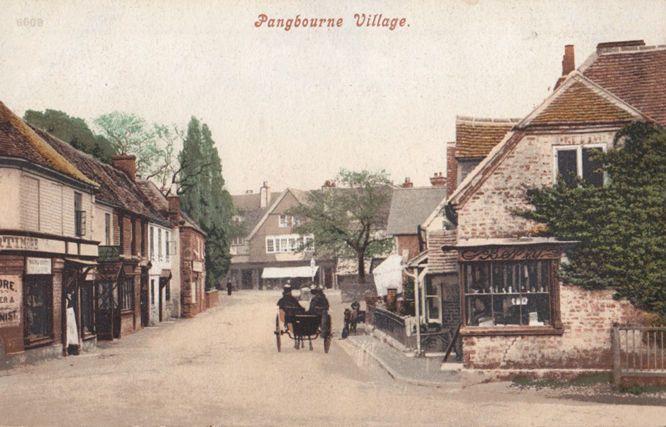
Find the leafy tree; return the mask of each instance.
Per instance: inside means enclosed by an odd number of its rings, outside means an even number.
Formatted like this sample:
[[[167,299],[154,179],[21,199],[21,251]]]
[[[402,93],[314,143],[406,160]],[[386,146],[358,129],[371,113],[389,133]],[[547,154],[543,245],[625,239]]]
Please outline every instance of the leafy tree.
[[[553,187],[528,190],[527,195],[535,210],[519,212],[520,215],[546,225],[543,233],[553,235],[561,239],[576,240],[580,242],[566,254],[570,261],[562,267],[562,275],[567,282],[590,289],[614,288],[616,298],[625,297],[639,308],[656,313],[666,320],[666,130],[643,123],[635,123],[618,132],[612,149],[598,156],[609,178],[608,184],[600,188],[579,181],[576,186],[568,186],[562,180]]]
[[[306,201],[293,208],[290,213],[306,220],[295,230],[300,234],[314,234],[315,250],[318,254],[337,256],[353,256],[357,261],[359,283],[365,283],[365,258],[387,253],[392,248],[392,239],[384,234],[392,192],[391,183],[386,171],[370,172],[365,170],[358,172],[342,169],[335,180],[339,187],[331,187],[309,192]]]
[[[27,110],[24,115],[24,120],[30,124],[47,132],[70,144],[75,148],[91,155],[104,162],[109,163],[114,152],[112,145],[107,139],[100,135],[95,135],[91,130],[83,119],[76,117],[72,117],[61,111],[48,109],[42,112],[33,110]]]
[[[231,233],[231,221],[233,210],[231,196],[225,188],[225,182],[222,176],[221,160],[210,130],[206,124],[201,125],[199,121],[193,117],[188,125],[187,134],[179,157],[180,163],[179,179],[181,199],[181,206],[192,218],[198,222],[207,234],[206,247],[206,268],[207,274],[206,285],[209,289],[215,287],[217,283],[227,272],[230,260],[229,245],[229,237]]]
[[[147,176],[154,172],[157,162],[162,154],[156,140],[156,130],[147,124],[145,120],[137,115],[128,113],[115,111],[110,113],[99,116],[94,122],[100,130],[102,134],[112,145],[115,153],[120,154],[134,154],[136,157],[137,172],[143,176]]]

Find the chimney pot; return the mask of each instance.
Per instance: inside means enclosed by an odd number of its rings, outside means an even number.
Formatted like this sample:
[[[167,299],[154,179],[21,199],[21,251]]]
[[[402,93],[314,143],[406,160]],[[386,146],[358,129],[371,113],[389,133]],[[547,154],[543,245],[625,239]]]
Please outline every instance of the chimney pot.
[[[413,183],[409,177],[406,177],[403,184],[400,186],[403,188],[413,188]]]
[[[431,178],[430,179],[431,185],[434,187],[445,187],[447,181],[446,177],[443,176],[441,172],[435,172]]]
[[[133,155],[122,154],[120,155],[116,155],[112,157],[112,163],[113,167],[125,173],[132,181],[136,181],[136,157]]]
[[[181,220],[181,214],[179,196],[174,194],[167,196],[168,205],[169,213],[169,218],[173,221],[177,223]]]
[[[267,182],[268,181],[264,181],[260,189],[260,206],[262,209],[267,207],[270,202],[270,195],[269,188]]]

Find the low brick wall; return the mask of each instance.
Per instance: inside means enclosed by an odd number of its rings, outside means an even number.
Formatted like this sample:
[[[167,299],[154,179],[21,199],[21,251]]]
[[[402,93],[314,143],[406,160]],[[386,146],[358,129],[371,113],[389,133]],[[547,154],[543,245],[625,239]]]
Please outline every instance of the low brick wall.
[[[483,369],[599,369],[608,370],[612,369],[611,330],[613,323],[642,323],[643,313],[636,309],[627,301],[617,301],[612,298],[613,290],[588,291],[576,286],[561,286],[561,318],[564,330],[563,335],[547,336],[463,336],[464,360],[464,368]]]
[[[205,297],[205,309],[209,309],[215,307],[219,305],[219,293],[217,289],[213,290],[211,290],[206,292]]]

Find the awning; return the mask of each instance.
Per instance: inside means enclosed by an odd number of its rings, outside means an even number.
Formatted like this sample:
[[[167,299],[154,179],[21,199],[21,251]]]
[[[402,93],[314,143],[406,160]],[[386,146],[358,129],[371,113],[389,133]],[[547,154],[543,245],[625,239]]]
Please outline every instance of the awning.
[[[88,267],[97,266],[98,264],[96,261],[84,260],[76,258],[64,258],[64,260],[68,263],[74,264],[80,267]]]
[[[264,267],[262,274],[262,279],[270,279],[293,278],[312,278],[317,272],[319,267],[315,265],[314,269],[309,266],[300,266],[296,267]]]
[[[172,275],[171,270],[167,269],[162,269],[160,275],[160,279],[164,279],[167,280],[171,279]]]
[[[390,288],[397,289],[398,294],[402,292],[402,279],[403,269],[402,264],[403,258],[399,255],[390,255],[378,266],[374,269],[373,274],[375,285],[379,296],[387,295],[387,290]]]

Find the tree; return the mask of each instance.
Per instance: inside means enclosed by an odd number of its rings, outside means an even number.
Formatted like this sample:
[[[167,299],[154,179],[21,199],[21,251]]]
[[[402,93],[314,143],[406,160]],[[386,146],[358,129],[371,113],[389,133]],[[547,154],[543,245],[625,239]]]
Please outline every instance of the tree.
[[[206,285],[209,289],[215,287],[217,283],[227,272],[231,256],[229,252],[229,237],[231,233],[231,221],[233,213],[233,207],[230,194],[224,187],[225,182],[222,176],[221,160],[210,130],[206,124],[201,125],[199,121],[193,117],[188,125],[187,134],[179,157],[180,163],[178,182],[180,186],[181,206],[202,228],[207,233],[206,248]]]
[[[357,261],[359,283],[365,283],[365,258],[387,253],[392,248],[392,239],[384,234],[392,192],[391,183],[385,171],[371,172],[365,170],[358,172],[342,169],[335,180],[339,187],[322,188],[308,193],[307,200],[291,210],[291,214],[306,220],[295,230],[302,235],[313,234],[316,254],[339,256],[353,256]]]
[[[115,111],[115,112],[104,114],[95,119],[94,122],[100,130],[102,134],[111,144],[116,154],[134,154],[136,158],[137,173],[143,176],[148,176],[160,167],[157,163],[161,157],[162,153],[157,144],[156,137],[157,134],[155,126],[149,126],[144,119],[134,114]]]
[[[24,115],[24,120],[30,124],[47,132],[70,144],[75,148],[89,154],[106,163],[109,163],[114,152],[113,148],[110,142],[100,135],[95,135],[83,119],[76,117],[72,117],[61,111],[48,109],[43,112],[32,110],[27,110]]]
[[[563,265],[561,274],[567,282],[590,289],[614,288],[616,298],[625,297],[641,309],[654,312],[666,320],[666,130],[637,122],[618,132],[612,149],[598,156],[609,178],[608,184],[603,187],[595,187],[580,181],[573,186],[567,185],[562,180],[552,187],[528,190],[527,195],[535,210],[518,212],[522,216],[546,225],[543,234],[580,242],[566,254],[569,262]]]

